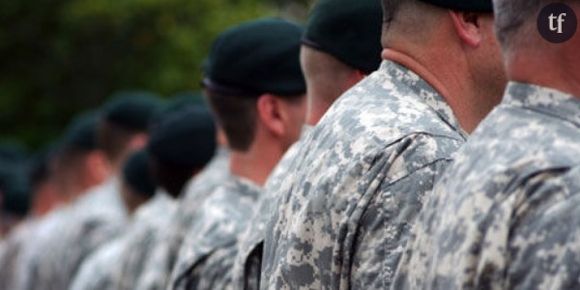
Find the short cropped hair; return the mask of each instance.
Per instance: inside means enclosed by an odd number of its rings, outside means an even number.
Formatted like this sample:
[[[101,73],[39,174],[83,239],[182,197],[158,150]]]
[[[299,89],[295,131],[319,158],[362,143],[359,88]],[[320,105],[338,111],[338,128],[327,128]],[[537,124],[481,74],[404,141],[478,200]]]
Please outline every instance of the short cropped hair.
[[[494,0],[495,20],[495,24],[497,37],[504,49],[509,48],[517,42],[517,38],[522,35],[522,29],[528,22],[536,23],[537,15],[543,5],[547,4],[552,1],[544,0]]]

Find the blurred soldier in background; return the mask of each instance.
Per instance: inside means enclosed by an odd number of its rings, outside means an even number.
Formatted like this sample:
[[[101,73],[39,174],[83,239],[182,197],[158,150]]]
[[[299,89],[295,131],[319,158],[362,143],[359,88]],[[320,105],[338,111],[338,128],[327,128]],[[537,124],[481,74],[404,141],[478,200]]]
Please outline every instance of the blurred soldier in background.
[[[117,259],[121,254],[126,244],[121,236],[111,241],[100,247],[87,257],[80,267],[77,274],[73,280],[70,289],[113,289],[113,279],[120,269]],[[131,217],[135,211],[154,196],[156,189],[156,185],[150,173],[147,153],[142,149],[131,154],[123,166],[121,185],[121,193],[128,210],[128,213]]]
[[[299,49],[302,30],[298,25],[281,20],[263,19],[242,24],[221,34],[213,44],[206,67],[204,83],[209,102],[227,136],[228,144],[231,150],[230,168],[231,174],[224,184],[220,185],[204,202],[198,211],[183,243],[168,289],[223,289],[231,285],[231,269],[236,250],[236,241],[252,214],[262,186],[270,172],[284,153],[299,136],[305,115],[305,85],[299,62]]]
[[[349,0],[321,0],[312,10],[302,39],[301,56],[301,66],[304,73],[307,86],[307,125],[315,126],[336,99],[370,73],[377,69],[380,64],[382,47],[380,42],[382,17],[380,2],[375,0],[362,0],[354,2]],[[276,191],[286,179],[292,179],[287,173],[289,165],[301,157],[295,154],[300,141],[289,149],[266,182],[264,193],[260,198],[259,205],[240,240],[233,275],[235,289],[259,289],[260,271],[265,227],[272,213],[279,203]],[[304,129],[302,140],[309,134]]]
[[[109,176],[105,182],[89,192],[85,192],[69,206],[63,210],[62,217],[51,230],[45,230],[48,239],[39,244],[40,250],[31,259],[32,265],[25,266],[29,272],[23,279],[25,285],[23,289],[67,289],[71,281],[84,258],[99,246],[115,237],[123,229],[126,219],[126,210],[121,201],[119,181],[117,176],[124,161],[130,153],[143,147],[147,140],[147,131],[151,117],[155,111],[160,105],[160,101],[157,97],[142,93],[125,93],[115,97],[103,107],[98,126],[98,147],[104,152],[106,173]],[[70,176],[67,180],[82,181],[81,176]],[[72,174],[79,174],[83,171],[73,171]],[[45,251],[48,247],[52,251]],[[70,184],[65,187],[71,188]]]
[[[508,86],[502,102],[479,127],[457,156],[455,161],[438,184],[417,225],[416,236],[404,260],[410,260],[409,266],[401,269],[395,289],[580,289],[580,222],[578,210],[580,203],[580,168],[572,169],[580,164],[580,38],[574,37],[568,41],[555,45],[542,38],[537,29],[537,14],[552,1],[534,0],[495,0],[497,35],[502,45],[508,78],[512,81]],[[575,11],[580,11],[580,4],[576,1],[563,1]]]
[[[289,177],[279,188],[280,202],[265,236],[261,281],[263,289],[327,289],[384,289],[389,287],[424,196],[430,192],[435,181],[450,161],[453,153],[466,141],[465,130],[470,132],[498,101],[505,84],[498,44],[494,38],[491,1],[448,1],[384,0],[383,63],[379,69],[338,99],[297,149],[298,160],[292,163],[288,172]]]
[[[27,175],[27,158],[25,148],[19,144],[10,142],[5,142],[0,145],[0,241],[27,216],[30,205],[29,187]]]

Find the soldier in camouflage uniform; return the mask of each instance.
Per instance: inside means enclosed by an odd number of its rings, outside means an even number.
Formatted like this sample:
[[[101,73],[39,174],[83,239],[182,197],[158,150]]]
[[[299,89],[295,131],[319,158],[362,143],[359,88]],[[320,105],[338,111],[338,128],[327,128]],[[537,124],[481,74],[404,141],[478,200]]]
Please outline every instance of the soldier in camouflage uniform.
[[[77,290],[88,290],[92,289],[99,290],[113,289],[116,276],[120,273],[120,266],[118,261],[127,243],[126,236],[130,235],[137,226],[145,224],[150,221],[151,217],[163,214],[163,209],[171,206],[166,204],[165,199],[159,198],[159,201],[153,201],[148,203],[150,210],[144,209],[148,206],[144,206],[134,214],[135,210],[129,210],[129,213],[132,217],[132,226],[128,228],[128,232],[124,235],[118,237],[100,247],[84,260],[81,266],[71,284],[70,289]],[[139,150],[131,155],[123,166],[122,193],[126,204],[133,204],[127,208],[137,209],[153,197],[156,190],[156,186],[149,172],[148,158],[145,151]],[[141,202],[134,202],[139,199]],[[157,196],[161,197],[162,193]]]
[[[298,147],[297,155],[279,189],[280,200],[265,234],[261,281],[261,289],[385,289],[389,287],[416,216],[421,208],[424,196],[430,193],[435,182],[451,160],[451,156],[466,140],[464,129],[469,132],[486,114],[479,109],[490,110],[497,102],[505,83],[498,46],[493,36],[493,21],[490,1],[440,1],[384,0],[383,62],[379,69],[339,98]]]
[[[84,258],[101,245],[113,239],[125,226],[127,214],[120,195],[119,182],[117,175],[122,164],[130,152],[138,149],[146,143],[146,134],[150,119],[153,113],[160,104],[160,100],[156,97],[140,93],[125,93],[106,105],[101,115],[98,135],[99,147],[104,151],[111,176],[105,183],[75,199],[73,203],[57,215],[62,218],[54,219],[53,227],[42,231],[47,239],[42,241],[37,251],[30,256],[31,265],[24,266],[27,272],[23,275],[24,289],[53,289],[58,290],[67,289],[81,264]],[[90,164],[93,169],[102,162]],[[46,252],[47,247],[52,250]]]
[[[301,66],[305,76],[307,87],[307,101],[308,105],[307,124],[303,131],[302,140],[310,128],[316,124],[337,98],[367,75],[377,69],[381,62],[380,54],[382,49],[380,41],[382,17],[380,2],[373,0],[362,0],[353,2],[349,0],[321,0],[312,10],[302,39],[301,56]],[[287,170],[298,157],[296,153],[300,140],[289,149],[268,179],[256,210],[238,244],[238,254],[235,261],[233,275],[234,289],[259,289],[262,253],[266,224],[278,203],[276,191],[288,177]]]
[[[304,121],[305,109],[304,95],[305,85],[299,62],[300,38],[303,32],[300,27],[287,21],[272,19],[263,19],[242,24],[221,34],[215,42],[210,53],[204,81],[209,102],[226,134],[231,151],[230,176],[207,198],[198,211],[181,247],[168,289],[230,289],[233,260],[237,251],[237,240],[252,215],[263,184],[273,168],[287,149],[298,137]]]
[[[497,33],[503,47],[507,72],[510,81],[502,102],[481,124],[464,147],[458,153],[455,161],[441,179],[417,224],[413,241],[403,259],[403,265],[397,276],[395,289],[580,289],[580,241],[578,205],[580,198],[580,90],[577,86],[580,80],[580,40],[576,38],[556,46],[541,38],[536,29],[536,17],[541,9],[552,1],[533,0],[496,0],[495,5]],[[569,1],[577,12],[580,6],[577,2]]]

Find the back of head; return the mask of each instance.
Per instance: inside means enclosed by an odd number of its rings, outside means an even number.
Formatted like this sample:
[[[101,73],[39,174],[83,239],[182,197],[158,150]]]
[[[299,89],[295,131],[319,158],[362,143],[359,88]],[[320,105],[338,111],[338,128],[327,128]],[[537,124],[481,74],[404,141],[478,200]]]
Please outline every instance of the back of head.
[[[122,195],[125,205],[129,212],[134,212],[137,208],[155,195],[156,188],[156,184],[151,173],[148,154],[145,150],[139,150],[130,154],[123,166],[122,173],[122,182],[123,186]]]
[[[211,114],[207,109],[198,106],[185,109],[181,111],[166,115],[161,121],[152,128],[150,139],[147,146],[147,151],[150,157],[153,175],[159,186],[163,188],[171,195],[177,197],[181,192],[184,186],[195,174],[203,169],[212,158],[216,150],[216,128]]]
[[[103,106],[102,113],[102,119],[99,127],[98,142],[99,146],[105,153],[111,164],[115,167],[119,166],[131,151],[137,150],[145,145],[146,141],[146,136],[151,120],[155,113],[162,104],[161,99],[151,93],[143,92],[122,92],[114,95],[108,103]]]
[[[321,0],[315,5],[310,14],[302,41],[301,63],[307,83],[310,114],[308,119],[317,119],[313,123],[320,117],[311,115],[322,115],[331,104],[343,93],[365,76],[377,69],[380,64],[382,47],[381,42],[382,15],[380,1],[376,0],[363,0],[359,1],[341,0]]]
[[[299,63],[300,39],[303,32],[302,28],[294,23],[277,19],[261,19],[244,23],[229,29],[219,35],[214,42],[205,66],[205,78],[203,82],[208,96],[210,105],[226,135],[231,148],[240,151],[248,150],[255,137],[258,114],[257,109],[258,99],[265,95],[271,95],[289,102],[302,100],[306,90],[305,83]]]

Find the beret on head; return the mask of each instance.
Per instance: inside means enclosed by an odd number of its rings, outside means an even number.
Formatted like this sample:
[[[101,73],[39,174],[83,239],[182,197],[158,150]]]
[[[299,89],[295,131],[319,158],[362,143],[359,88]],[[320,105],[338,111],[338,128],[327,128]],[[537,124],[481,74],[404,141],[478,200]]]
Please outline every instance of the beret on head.
[[[311,12],[302,41],[305,45],[329,54],[351,67],[362,71],[368,74],[379,67],[381,60],[382,9],[380,0],[320,0]]]
[[[0,189],[1,211],[17,216],[23,217],[28,213],[31,203],[30,188],[28,180],[28,173],[24,165],[5,161],[0,161]]]
[[[164,102],[157,96],[151,93],[145,92],[122,92],[113,95],[111,101],[105,104],[102,111],[103,117],[106,121],[130,130],[141,131],[146,131],[155,112]]]
[[[220,94],[228,96],[257,96],[266,93],[282,96],[293,96],[305,94],[306,88],[305,81],[301,70],[299,57],[300,51],[300,40],[304,30],[298,25],[284,20],[268,18],[247,22],[227,30],[220,35],[214,42],[204,67],[206,77],[203,82],[206,88]]]
[[[99,117],[98,112],[89,112],[78,116],[73,120],[67,129],[63,138],[61,144],[65,150],[67,149],[88,150],[86,151],[94,150],[97,146],[97,136]]]
[[[160,162],[174,166],[194,169],[204,167],[214,155],[216,148],[216,130],[213,118],[211,114],[207,109],[200,107],[192,107],[171,115],[167,115],[166,118],[159,123],[151,130],[149,143],[147,149],[151,157]]]
[[[183,92],[173,96],[170,100],[157,109],[152,119],[151,124],[153,127],[160,122],[169,115],[174,114],[187,108],[198,107],[205,107],[206,105],[203,95],[199,92]]]
[[[148,156],[146,150],[138,150],[130,155],[123,167],[123,178],[126,184],[132,188],[136,193],[148,198],[153,196],[156,190],[156,186],[153,178],[150,172]]]
[[[444,8],[461,11],[474,12],[493,12],[493,5],[492,0],[420,0],[427,3]]]

